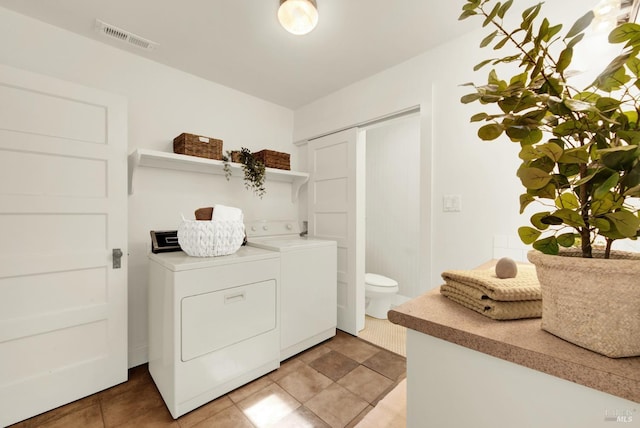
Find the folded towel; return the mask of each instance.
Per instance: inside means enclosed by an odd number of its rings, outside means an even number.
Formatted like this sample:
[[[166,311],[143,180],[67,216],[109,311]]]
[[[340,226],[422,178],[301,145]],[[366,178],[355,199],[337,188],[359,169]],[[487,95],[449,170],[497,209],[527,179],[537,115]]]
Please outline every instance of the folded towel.
[[[447,284],[453,281],[473,288],[483,293],[486,297],[496,301],[508,301],[541,300],[541,295],[540,286],[537,277],[534,265],[518,265],[518,275],[514,278],[507,278],[501,279],[496,276],[494,268],[479,270],[450,270],[442,273],[442,277]]]
[[[541,317],[542,311],[542,300],[508,301],[496,301],[486,297],[483,293],[476,288],[458,283],[454,285],[447,284],[441,285],[440,290],[441,294],[453,301],[465,307],[473,310],[483,315],[495,320],[510,320]]]
[[[212,220],[234,221],[243,222],[243,213],[241,209],[218,204],[214,205]]]

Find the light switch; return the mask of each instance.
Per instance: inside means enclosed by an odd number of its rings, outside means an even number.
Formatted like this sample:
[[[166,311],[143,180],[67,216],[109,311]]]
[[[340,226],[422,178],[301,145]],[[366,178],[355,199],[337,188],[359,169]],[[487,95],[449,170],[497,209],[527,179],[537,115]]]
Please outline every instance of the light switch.
[[[445,195],[443,199],[443,212],[461,212],[461,195]]]

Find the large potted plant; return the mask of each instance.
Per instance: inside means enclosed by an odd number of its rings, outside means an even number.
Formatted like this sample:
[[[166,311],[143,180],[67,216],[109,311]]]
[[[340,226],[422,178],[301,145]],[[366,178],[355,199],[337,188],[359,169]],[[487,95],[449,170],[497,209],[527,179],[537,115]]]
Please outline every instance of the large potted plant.
[[[489,64],[515,70],[509,79],[500,78],[495,68],[489,72],[487,84],[468,84],[476,90],[460,99],[464,103],[477,102],[494,107],[470,117],[472,122],[485,122],[477,132],[481,140],[494,140],[504,136],[521,146],[519,156],[522,162],[516,173],[526,191],[519,197],[521,215],[534,201],[544,208],[531,216],[531,226],[522,227],[517,231],[523,242],[534,247],[527,257],[535,264],[542,289],[543,303],[542,328],[571,342],[611,357],[635,356],[640,354],[640,255],[612,250],[613,241],[640,237],[640,131],[639,127],[640,49],[640,25],[625,22],[610,33],[609,42],[622,44],[622,53],[611,60],[586,90],[572,86],[571,65],[575,48],[594,18],[592,10],[576,21],[568,31],[540,16],[542,3],[522,11],[519,25],[513,29],[507,28],[504,19],[514,1],[466,0],[460,19],[477,18],[491,31],[480,43],[481,47],[493,46],[494,52],[509,48],[509,54],[485,60],[473,69],[477,70]]]

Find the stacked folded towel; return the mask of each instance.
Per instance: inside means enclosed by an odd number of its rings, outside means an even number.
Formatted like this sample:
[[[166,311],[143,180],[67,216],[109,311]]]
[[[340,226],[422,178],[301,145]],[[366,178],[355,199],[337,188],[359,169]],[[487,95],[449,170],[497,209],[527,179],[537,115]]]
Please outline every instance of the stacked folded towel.
[[[232,221],[243,222],[243,213],[240,208],[232,207],[219,204],[215,204],[213,208],[212,219],[215,220]]]
[[[533,265],[520,265],[516,277],[499,279],[493,268],[481,270],[451,270],[441,273],[445,283],[439,288],[442,295],[466,307],[493,319],[500,320],[506,320],[541,317],[542,309],[542,304],[540,286]]]

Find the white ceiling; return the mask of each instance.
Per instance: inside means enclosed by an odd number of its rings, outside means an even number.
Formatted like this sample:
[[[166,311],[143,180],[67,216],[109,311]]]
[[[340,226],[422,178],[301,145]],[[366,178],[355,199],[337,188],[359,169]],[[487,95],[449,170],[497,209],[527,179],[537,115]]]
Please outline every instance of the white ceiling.
[[[306,36],[293,36],[280,27],[276,15],[280,0],[0,0],[1,6],[82,35],[292,109],[299,107],[341,88],[404,61],[469,30],[475,23],[457,21],[463,1],[407,0],[317,0],[320,17],[318,27]],[[160,44],[156,51],[148,52],[100,35],[93,30],[96,18]]]

